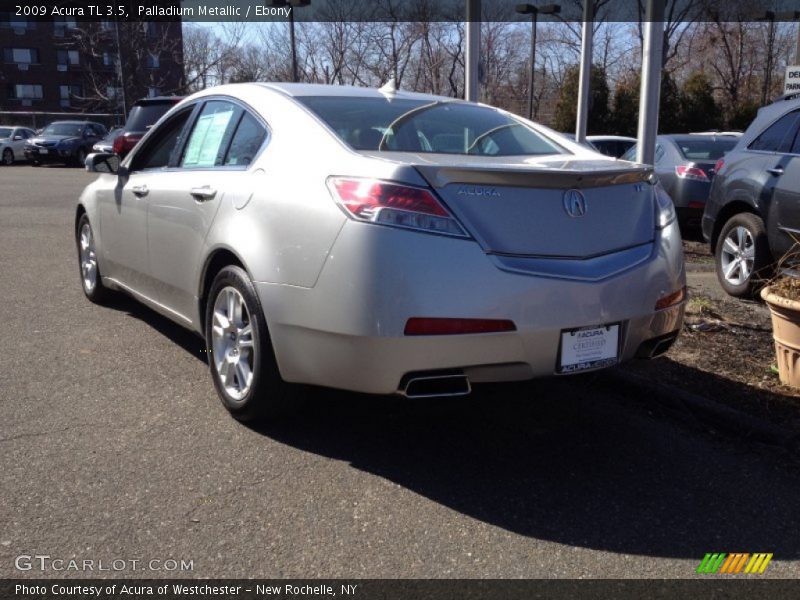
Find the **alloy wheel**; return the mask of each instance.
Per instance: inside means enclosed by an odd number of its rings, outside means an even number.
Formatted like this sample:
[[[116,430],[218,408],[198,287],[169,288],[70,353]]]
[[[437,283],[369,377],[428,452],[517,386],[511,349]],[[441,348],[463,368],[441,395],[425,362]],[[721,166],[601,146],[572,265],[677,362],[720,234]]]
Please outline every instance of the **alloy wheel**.
[[[225,391],[235,401],[243,399],[249,391],[252,384],[256,350],[254,342],[250,315],[242,294],[232,286],[226,286],[221,290],[215,299],[211,332],[213,366],[216,370]]]
[[[753,271],[755,258],[755,245],[752,233],[746,227],[736,226],[728,233],[723,243],[720,258],[722,273],[727,282],[733,285],[741,285],[748,281]]]
[[[88,221],[82,225],[80,232],[79,245],[80,262],[83,285],[87,293],[91,293],[95,288],[97,281],[97,261],[94,241],[92,231]]]

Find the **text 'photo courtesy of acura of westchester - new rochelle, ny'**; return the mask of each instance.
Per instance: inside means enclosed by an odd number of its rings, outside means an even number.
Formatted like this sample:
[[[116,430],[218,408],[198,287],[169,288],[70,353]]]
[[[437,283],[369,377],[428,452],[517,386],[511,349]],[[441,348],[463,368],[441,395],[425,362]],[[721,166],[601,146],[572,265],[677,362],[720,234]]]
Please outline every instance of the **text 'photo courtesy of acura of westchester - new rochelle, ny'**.
[[[168,111],[123,160],[111,153],[95,153],[86,159],[87,168],[101,175],[81,193],[74,220],[83,291],[92,302],[107,302],[115,292],[123,291],[205,338],[212,380],[222,402],[237,419],[270,417],[291,408],[297,384],[311,384],[361,392],[419,397],[468,394],[473,384],[577,373],[665,353],[682,326],[686,293],[682,246],[674,206],[649,167],[604,156],[547,128],[492,107],[449,98],[401,91],[306,84],[248,83],[213,87],[183,99]]]

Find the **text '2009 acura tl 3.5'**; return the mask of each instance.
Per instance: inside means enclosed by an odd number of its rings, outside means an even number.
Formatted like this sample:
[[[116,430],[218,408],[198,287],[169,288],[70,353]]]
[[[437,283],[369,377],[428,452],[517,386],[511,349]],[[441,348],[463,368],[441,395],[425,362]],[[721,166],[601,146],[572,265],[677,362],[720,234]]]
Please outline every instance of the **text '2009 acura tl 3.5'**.
[[[216,87],[185,98],[160,119],[124,161],[109,153],[87,157],[87,169],[102,174],[81,194],[75,224],[83,290],[91,301],[101,301],[113,290],[122,290],[206,338],[212,380],[224,405],[240,420],[273,415],[291,405],[295,382],[373,393],[400,393],[411,397],[465,394],[474,382],[505,381],[597,369],[637,357],[650,358],[666,351],[680,332],[685,304],[685,275],[675,209],[648,167],[605,157],[536,124],[488,106],[422,94],[336,86],[252,83]]]

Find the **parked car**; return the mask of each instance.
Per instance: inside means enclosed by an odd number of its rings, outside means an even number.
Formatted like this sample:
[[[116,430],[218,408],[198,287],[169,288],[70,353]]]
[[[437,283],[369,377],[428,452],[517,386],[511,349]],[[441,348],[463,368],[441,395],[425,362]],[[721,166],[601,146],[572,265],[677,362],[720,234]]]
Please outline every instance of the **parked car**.
[[[116,127],[109,131],[107,135],[101,140],[94,144],[92,148],[92,152],[101,152],[108,153],[113,152],[113,144],[117,137],[123,134],[124,129],[121,127]]]
[[[107,130],[103,124],[86,121],[55,121],[43,129],[41,134],[29,139],[25,146],[24,153],[27,159],[36,166],[45,163],[64,163],[82,166],[93,145],[107,135]]]
[[[637,142],[636,138],[623,136],[607,135],[593,135],[586,138],[591,145],[600,152],[608,156],[616,158],[620,158]]]
[[[154,97],[137,100],[131,109],[123,129],[123,133],[114,140],[113,151],[121,157],[125,157],[152,126],[183,97]]]
[[[703,233],[714,254],[718,278],[723,289],[732,296],[747,297],[755,293],[761,281],[771,274],[774,261],[789,251],[797,241],[800,233],[800,101],[796,96],[778,101],[761,109],[755,119],[738,141],[734,149],[716,164],[717,175],[702,220]]]
[[[11,165],[16,161],[20,161],[25,160],[24,147],[27,140],[35,135],[33,130],[25,127],[11,126],[0,126],[0,161],[5,165]]]
[[[668,350],[681,329],[685,302],[685,278],[681,243],[672,202],[646,166],[613,160],[501,110],[446,97],[341,86],[244,83],[198,91],[171,109],[122,162],[115,154],[93,154],[86,168],[101,175],[81,193],[74,220],[82,287],[89,300],[98,302],[120,289],[205,338],[212,380],[225,407],[243,421],[274,413],[292,403],[294,382],[372,393],[398,393],[414,397],[467,394],[473,382],[512,380],[598,369],[638,357],[654,357]]]
[[[655,170],[662,185],[674,202],[681,227],[699,227],[702,216],[715,174],[716,161],[736,145],[737,139],[729,136],[682,134],[657,135],[655,153]],[[637,148],[634,144],[622,158],[626,160],[635,160]]]

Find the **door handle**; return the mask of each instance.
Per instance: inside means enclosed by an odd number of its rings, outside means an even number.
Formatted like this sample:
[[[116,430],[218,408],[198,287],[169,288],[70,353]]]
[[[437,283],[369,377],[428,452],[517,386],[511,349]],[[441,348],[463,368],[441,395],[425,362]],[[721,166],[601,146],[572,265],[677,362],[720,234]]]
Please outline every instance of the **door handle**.
[[[214,198],[217,192],[217,190],[206,185],[202,187],[197,187],[191,188],[190,193],[196,200],[202,201],[209,200]]]
[[[149,192],[149,188],[145,185],[138,185],[136,186],[132,186],[131,190],[133,194],[139,197],[146,196]]]
[[[773,168],[767,169],[767,172],[774,176],[780,176],[784,174],[784,170],[783,167],[778,166]]]

